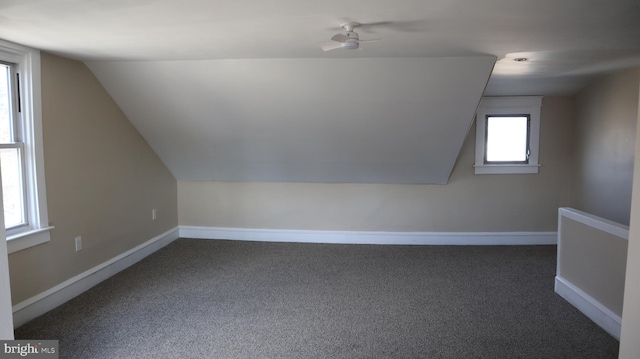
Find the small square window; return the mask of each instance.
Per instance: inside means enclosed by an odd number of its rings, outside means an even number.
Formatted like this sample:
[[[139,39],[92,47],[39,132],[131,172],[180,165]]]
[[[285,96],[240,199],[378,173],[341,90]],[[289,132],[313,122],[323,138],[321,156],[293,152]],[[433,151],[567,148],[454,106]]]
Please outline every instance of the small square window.
[[[527,164],[529,159],[529,115],[488,115],[486,118],[486,139],[485,164]]]
[[[476,116],[476,148],[474,169],[476,174],[527,174],[538,173],[538,159],[540,120],[542,101],[542,96],[523,96],[521,97],[486,97],[481,100]]]

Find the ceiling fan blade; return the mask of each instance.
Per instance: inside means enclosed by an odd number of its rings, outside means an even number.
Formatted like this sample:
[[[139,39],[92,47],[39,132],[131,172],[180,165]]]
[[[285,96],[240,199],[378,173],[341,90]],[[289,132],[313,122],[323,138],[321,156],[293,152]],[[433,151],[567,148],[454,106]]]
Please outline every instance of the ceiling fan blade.
[[[331,39],[331,40],[336,41],[340,43],[342,43],[346,42],[347,39],[348,41],[348,37],[345,35],[341,33],[334,35]]]
[[[342,47],[342,44],[339,42],[332,41],[332,42],[325,43],[320,45],[323,51],[328,51],[338,49]]]
[[[360,26],[364,28],[365,27],[385,26],[387,26],[393,24],[391,21],[380,21],[378,22],[374,22],[360,23]]]
[[[365,32],[369,34],[376,31],[375,30],[376,28],[380,28],[389,27],[393,25],[393,22],[389,21],[379,21],[375,22],[370,22],[360,23],[360,25],[358,28],[360,31]]]
[[[357,41],[359,42],[373,42],[378,41],[383,39],[381,38],[377,38],[373,39],[363,39]]]
[[[358,28],[359,32],[368,33],[373,33],[380,29],[385,29],[400,32],[426,32],[434,29],[434,27],[443,27],[433,23],[433,19],[429,20],[425,19],[420,19],[418,20],[396,21],[359,22],[360,26]],[[352,22],[356,22],[355,20],[348,18],[340,18],[341,23]],[[342,27],[331,27],[326,30],[339,31],[343,29]]]

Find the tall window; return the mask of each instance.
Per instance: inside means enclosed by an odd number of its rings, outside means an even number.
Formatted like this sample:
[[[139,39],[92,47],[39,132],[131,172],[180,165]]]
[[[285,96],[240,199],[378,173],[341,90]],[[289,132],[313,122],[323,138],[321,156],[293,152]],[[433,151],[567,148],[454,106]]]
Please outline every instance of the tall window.
[[[13,64],[0,63],[0,159],[2,179],[2,188],[4,204],[4,216],[5,228],[9,230],[23,226],[28,225],[26,213],[27,208],[25,200],[25,187],[24,183],[25,175],[23,158],[24,146],[21,133],[21,114],[19,92],[19,76]]]
[[[49,241],[51,227],[48,222],[44,173],[44,159],[42,135],[42,121],[40,95],[40,54],[37,50],[0,40],[0,172],[2,179],[2,189],[5,227],[7,235],[7,246],[10,253]]]

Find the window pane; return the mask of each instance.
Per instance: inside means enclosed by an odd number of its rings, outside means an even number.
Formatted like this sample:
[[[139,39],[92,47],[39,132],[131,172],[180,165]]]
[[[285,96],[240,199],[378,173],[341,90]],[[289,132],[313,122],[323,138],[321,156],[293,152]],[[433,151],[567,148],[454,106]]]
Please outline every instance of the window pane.
[[[0,143],[7,143],[12,142],[11,130],[12,116],[10,94],[10,67],[4,64],[0,64]]]
[[[527,162],[528,117],[524,116],[518,116],[514,117],[487,117],[487,135],[486,162]]]
[[[0,149],[0,157],[4,206],[4,210],[5,228],[9,228],[21,225],[26,224],[23,191],[22,166],[22,162],[20,156],[20,150],[16,148],[10,148],[8,149]]]

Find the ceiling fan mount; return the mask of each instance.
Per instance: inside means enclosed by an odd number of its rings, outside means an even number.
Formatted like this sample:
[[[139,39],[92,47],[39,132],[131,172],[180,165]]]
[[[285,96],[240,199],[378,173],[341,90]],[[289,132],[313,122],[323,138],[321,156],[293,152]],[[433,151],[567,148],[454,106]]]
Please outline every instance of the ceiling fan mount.
[[[361,24],[357,22],[347,22],[340,25],[344,30],[344,32],[335,35],[331,37],[331,42],[326,43],[321,45],[321,47],[324,51],[328,51],[338,49],[344,49],[351,50],[360,48],[360,43],[365,42],[377,41],[381,39],[375,39],[361,40],[358,33],[354,31],[354,29],[361,26]]]
[[[361,26],[361,24],[357,22],[347,22],[342,24],[341,23],[340,27],[345,29],[345,31],[349,32],[353,32],[354,29]]]

